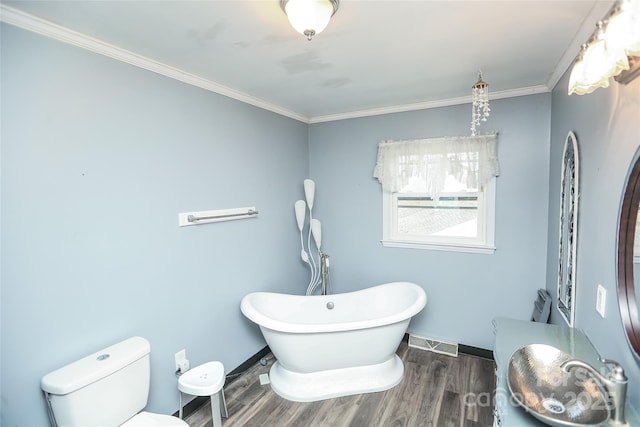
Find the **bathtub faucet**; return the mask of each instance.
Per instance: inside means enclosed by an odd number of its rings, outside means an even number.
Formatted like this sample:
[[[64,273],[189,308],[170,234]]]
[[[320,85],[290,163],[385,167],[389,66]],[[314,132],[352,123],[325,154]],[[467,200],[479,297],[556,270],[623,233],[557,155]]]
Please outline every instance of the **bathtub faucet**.
[[[329,257],[326,253],[320,252],[321,270],[321,295],[327,295],[327,276],[329,272]]]

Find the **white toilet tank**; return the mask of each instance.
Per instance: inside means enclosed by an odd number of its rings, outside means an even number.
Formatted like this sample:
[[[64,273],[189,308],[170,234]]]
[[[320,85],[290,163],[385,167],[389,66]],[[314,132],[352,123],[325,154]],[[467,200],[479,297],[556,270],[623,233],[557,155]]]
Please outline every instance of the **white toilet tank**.
[[[147,404],[150,380],[150,366],[149,362],[150,344],[146,339],[139,337],[132,337],[63,367],[44,376],[41,381],[41,387],[44,391],[58,427],[74,426],[118,426],[141,411]]]

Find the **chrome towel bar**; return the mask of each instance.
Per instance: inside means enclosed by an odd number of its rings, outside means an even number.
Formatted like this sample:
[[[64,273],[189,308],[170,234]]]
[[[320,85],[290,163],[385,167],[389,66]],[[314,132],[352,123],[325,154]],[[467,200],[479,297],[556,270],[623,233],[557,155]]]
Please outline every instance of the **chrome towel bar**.
[[[202,217],[198,217],[193,215],[188,215],[187,218],[189,222],[195,222],[203,220],[215,219],[228,218],[242,216],[253,215],[257,215],[259,211],[250,208],[247,212],[243,213],[226,214],[220,215],[215,215]]]
[[[241,208],[223,209],[215,210],[192,212],[180,213],[178,214],[179,226],[199,225],[214,222],[219,222],[243,219],[248,218],[255,218],[258,214],[256,207],[243,207]]]

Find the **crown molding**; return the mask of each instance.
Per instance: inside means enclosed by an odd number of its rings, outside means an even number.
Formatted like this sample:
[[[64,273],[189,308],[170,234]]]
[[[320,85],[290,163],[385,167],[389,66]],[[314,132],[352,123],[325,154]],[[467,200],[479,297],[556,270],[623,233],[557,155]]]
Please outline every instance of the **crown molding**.
[[[0,3],[0,21],[50,38],[77,47],[168,77],[260,108],[303,122],[308,124],[309,118],[305,116],[237,90],[219,84],[179,69],[86,35],[5,5]]]
[[[0,3],[0,21],[49,38],[105,56],[182,82],[212,92],[225,96],[256,107],[308,124],[318,123],[357,118],[436,108],[471,103],[471,96],[453,98],[362,110],[333,114],[310,117],[290,110],[248,94],[214,82],[116,46]],[[489,95],[491,100],[550,92],[556,83],[509,90],[493,92]]]
[[[348,112],[328,115],[311,117],[309,121],[310,124],[342,120],[389,114],[412,111],[444,107],[471,103],[471,95],[461,97],[394,106]],[[489,94],[490,100],[509,98],[551,92],[551,89],[545,85],[539,85],[523,88],[493,92]]]

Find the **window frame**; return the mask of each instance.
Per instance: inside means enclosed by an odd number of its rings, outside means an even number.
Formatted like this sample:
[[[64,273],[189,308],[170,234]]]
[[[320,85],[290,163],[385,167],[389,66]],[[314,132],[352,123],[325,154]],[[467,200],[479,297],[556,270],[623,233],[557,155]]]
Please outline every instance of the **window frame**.
[[[390,247],[433,250],[474,253],[492,254],[496,251],[495,242],[496,179],[494,176],[483,186],[480,192],[483,195],[478,197],[478,223],[482,236],[476,239],[456,238],[449,236],[444,236],[441,240],[434,236],[424,237],[412,235],[401,236],[393,230],[397,230],[397,195],[412,194],[383,191],[382,201],[383,209],[383,237],[381,241],[383,246]]]

